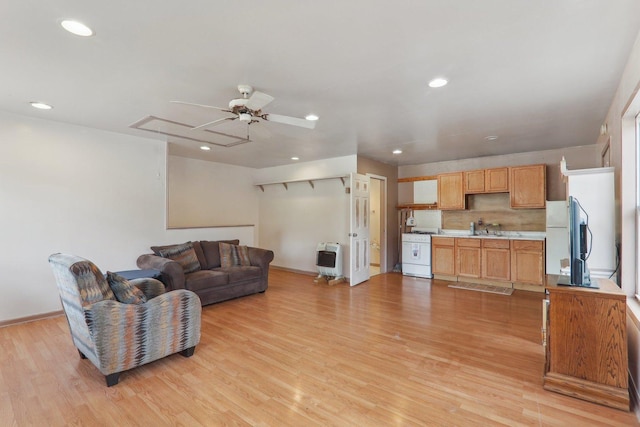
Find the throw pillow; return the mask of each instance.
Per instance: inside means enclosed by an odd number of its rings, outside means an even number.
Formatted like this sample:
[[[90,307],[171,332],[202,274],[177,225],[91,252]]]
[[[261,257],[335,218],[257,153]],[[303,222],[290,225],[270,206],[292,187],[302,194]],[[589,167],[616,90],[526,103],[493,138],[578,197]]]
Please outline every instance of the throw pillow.
[[[200,242],[204,255],[206,262],[203,264],[201,261],[201,269],[211,269],[221,267],[221,262],[219,248],[219,243],[221,242],[235,245],[240,244],[238,238],[233,240],[209,241],[202,241]]]
[[[221,266],[223,269],[235,266],[249,266],[251,265],[247,246],[243,246],[231,244],[220,242],[219,245],[220,252]]]
[[[236,248],[240,267],[241,266],[249,266],[251,265],[248,248],[246,245],[237,245]]]
[[[191,241],[183,244],[159,248],[157,252],[159,256],[173,260],[179,263],[182,267],[185,274],[191,273],[200,270],[201,267]]]
[[[133,285],[125,278],[117,274],[107,271],[107,281],[117,300],[122,303],[129,304],[142,304],[147,301],[146,297],[142,291]]]
[[[228,269],[234,265],[234,261],[233,257],[234,249],[233,250],[234,245],[222,242],[219,242],[219,247],[221,266],[222,269]]]

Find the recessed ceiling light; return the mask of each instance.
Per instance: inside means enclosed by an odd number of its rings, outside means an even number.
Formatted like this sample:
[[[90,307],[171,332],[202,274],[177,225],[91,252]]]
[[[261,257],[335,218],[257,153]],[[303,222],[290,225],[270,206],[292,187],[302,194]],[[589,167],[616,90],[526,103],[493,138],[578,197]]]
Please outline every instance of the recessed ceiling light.
[[[295,156],[291,157],[291,161],[292,160],[296,161],[299,160],[299,157]]]
[[[494,141],[498,139],[498,136],[492,135],[491,135],[484,137],[484,140],[488,142]]]
[[[394,154],[402,154],[402,150],[398,149],[396,149],[391,152]]]
[[[35,108],[45,110],[49,110],[53,108],[51,105],[42,102],[38,102],[34,101],[35,102],[30,102],[30,105]]]
[[[309,121],[316,121],[320,118],[317,115],[313,114],[307,114],[309,115],[305,116],[305,119]]]
[[[428,83],[429,87],[433,88],[437,88],[445,86],[448,82],[449,81],[443,78],[435,78]]]
[[[200,149],[204,151],[208,151],[211,150],[211,147],[203,145],[204,146],[200,146]]]
[[[82,23],[78,21],[72,20],[65,20],[60,23],[64,29],[76,35],[86,37],[93,35],[93,30]]]

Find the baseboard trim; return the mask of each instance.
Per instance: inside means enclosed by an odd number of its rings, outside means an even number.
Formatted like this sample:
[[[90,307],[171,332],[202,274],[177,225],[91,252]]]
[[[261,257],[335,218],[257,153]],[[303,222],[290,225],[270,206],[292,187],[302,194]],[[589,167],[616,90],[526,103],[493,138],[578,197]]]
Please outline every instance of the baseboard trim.
[[[317,276],[319,272],[313,272],[302,270],[295,269],[284,267],[271,265],[270,268],[283,271],[296,273],[311,276]]]
[[[629,371],[629,390],[631,405],[631,409],[635,415],[637,420],[640,421],[640,409],[639,405],[640,401],[640,396],[638,393],[638,389],[635,384],[632,376]]]
[[[475,278],[459,276],[458,278],[458,282],[471,283],[488,285],[501,287],[508,288],[512,288],[513,286],[511,282],[503,282],[495,280],[489,279]]]
[[[41,320],[48,318],[57,317],[63,314],[63,310],[61,310],[30,316],[2,321],[0,321],[0,328],[34,321]]]

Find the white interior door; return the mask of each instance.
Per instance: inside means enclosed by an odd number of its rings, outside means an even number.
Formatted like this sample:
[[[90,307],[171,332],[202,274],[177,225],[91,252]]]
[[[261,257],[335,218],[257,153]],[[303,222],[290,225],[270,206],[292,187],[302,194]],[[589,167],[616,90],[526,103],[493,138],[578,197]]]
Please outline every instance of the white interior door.
[[[369,213],[370,209],[369,190],[369,176],[353,173],[352,172],[350,180],[350,271],[350,285],[353,286],[368,280],[370,276],[369,271],[369,230],[370,224]]]

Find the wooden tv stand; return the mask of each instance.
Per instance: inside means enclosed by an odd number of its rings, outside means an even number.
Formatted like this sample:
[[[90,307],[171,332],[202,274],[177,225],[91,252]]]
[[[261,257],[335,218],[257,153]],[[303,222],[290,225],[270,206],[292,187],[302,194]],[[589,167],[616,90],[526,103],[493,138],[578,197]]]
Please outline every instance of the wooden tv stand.
[[[542,326],[546,331],[545,346],[546,358],[543,385],[544,389],[623,410],[630,411],[628,383],[628,365],[626,319],[626,296],[613,281],[605,279],[598,279],[598,289],[562,286],[556,285],[557,275],[547,275],[548,307],[547,324]]]

